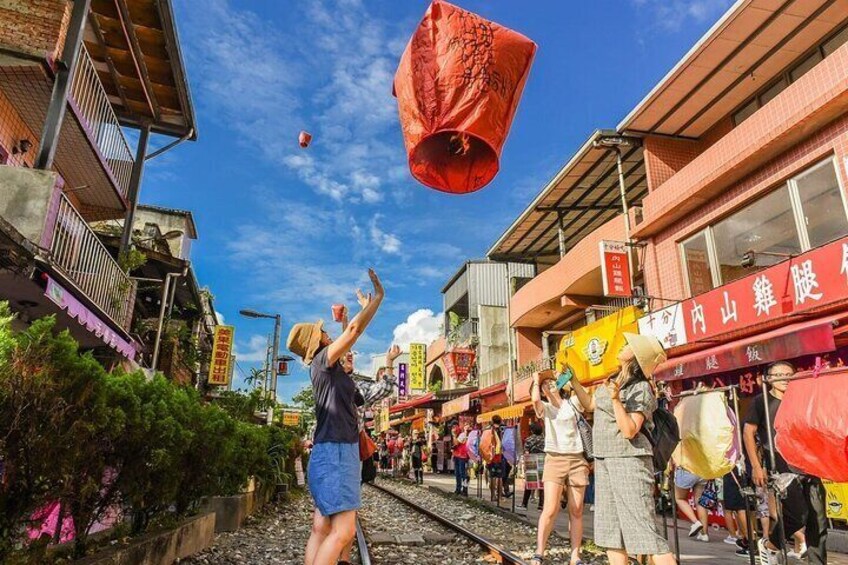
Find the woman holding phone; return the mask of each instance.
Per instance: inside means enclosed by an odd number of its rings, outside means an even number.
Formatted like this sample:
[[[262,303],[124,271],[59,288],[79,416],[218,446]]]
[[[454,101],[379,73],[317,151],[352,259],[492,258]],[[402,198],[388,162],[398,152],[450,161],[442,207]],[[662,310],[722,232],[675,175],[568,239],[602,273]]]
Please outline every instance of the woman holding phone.
[[[545,456],[543,476],[544,494],[544,506],[538,524],[536,553],[530,561],[535,565],[542,565],[547,544],[561,507],[559,502],[566,491],[571,547],[570,565],[584,564],[580,557],[583,533],[583,515],[585,491],[589,483],[589,466],[584,454],[584,449],[578,429],[578,419],[579,401],[569,398],[570,382],[573,374],[569,368],[554,383],[553,373],[549,371],[534,374],[531,390],[531,398],[536,416],[545,422]],[[546,402],[542,400],[541,392],[545,394]]]
[[[653,370],[667,358],[660,342],[655,337],[624,333],[626,344],[619,353],[620,370],[604,384],[597,387],[594,396],[590,396],[575,378],[573,385],[584,410],[594,412],[593,443],[596,485],[594,540],[597,545],[606,549],[610,565],[627,565],[629,554],[653,556],[654,565],[674,565],[676,561],[657,526],[653,492],[654,488],[653,447],[646,434],[653,428],[652,415],[657,406]]]
[[[369,269],[368,273],[373,285],[373,295],[366,296],[357,291],[362,309],[347,326],[337,340],[332,340],[323,328],[323,322],[295,324],[288,337],[287,348],[309,366],[315,401],[316,425],[313,448],[308,465],[308,483],[315,505],[312,530],[306,549],[305,565],[335,565],[343,548],[355,536],[355,518],[361,502],[358,415],[355,399],[357,394],[355,383],[344,370],[342,361],[368,327],[384,298],[384,289],[375,272]]]

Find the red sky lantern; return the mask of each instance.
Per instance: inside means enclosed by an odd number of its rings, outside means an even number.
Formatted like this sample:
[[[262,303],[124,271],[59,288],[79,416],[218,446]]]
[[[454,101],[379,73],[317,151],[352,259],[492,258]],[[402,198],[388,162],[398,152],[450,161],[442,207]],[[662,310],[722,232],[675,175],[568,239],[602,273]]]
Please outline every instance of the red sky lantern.
[[[491,181],[498,172],[500,155],[526,82],[536,49],[535,43],[520,34],[446,2],[434,0],[407,46],[394,79],[394,93],[398,100],[399,112],[411,173],[418,181],[432,188],[451,193],[468,193],[481,189]]]
[[[300,148],[307,148],[312,140],[312,135],[308,132],[304,130],[300,132],[298,137]]]
[[[848,395],[848,377],[843,373],[838,373],[790,382],[779,409],[774,424],[776,431],[775,443],[778,451],[790,465],[808,474],[837,482],[848,482],[848,412],[845,408],[845,399]]]

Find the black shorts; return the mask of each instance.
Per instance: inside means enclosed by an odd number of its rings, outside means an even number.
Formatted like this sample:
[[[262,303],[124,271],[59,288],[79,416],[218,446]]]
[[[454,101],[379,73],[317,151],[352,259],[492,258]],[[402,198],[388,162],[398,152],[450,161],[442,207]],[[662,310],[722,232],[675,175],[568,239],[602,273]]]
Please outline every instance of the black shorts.
[[[423,468],[422,462],[422,458],[418,456],[413,455],[411,458],[412,468],[418,470]]]
[[[487,468],[490,478],[495,479],[502,478],[506,475],[505,470],[504,460],[499,461],[501,462],[487,464]]]
[[[741,511],[746,509],[745,501],[743,496],[737,483],[738,477],[735,479],[730,472],[723,477],[723,507],[725,511]]]

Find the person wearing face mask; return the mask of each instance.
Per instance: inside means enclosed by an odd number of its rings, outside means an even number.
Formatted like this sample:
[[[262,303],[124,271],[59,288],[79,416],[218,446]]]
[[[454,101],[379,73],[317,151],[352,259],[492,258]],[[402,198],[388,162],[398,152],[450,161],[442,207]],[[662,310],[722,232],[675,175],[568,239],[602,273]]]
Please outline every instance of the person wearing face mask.
[[[357,290],[363,308],[334,342],[324,330],[322,322],[295,324],[287,338],[287,348],[310,366],[310,374],[315,400],[316,426],[313,447],[308,466],[308,484],[315,506],[312,529],[305,553],[305,565],[335,565],[343,549],[354,538],[356,513],[361,504],[361,499],[358,418],[355,402],[357,391],[354,381],[343,369],[342,361],[368,327],[384,298],[385,294],[382,284],[374,271],[369,269],[369,277],[373,285],[373,295],[367,297]]]
[[[655,368],[667,358],[660,342],[655,337],[624,333],[626,344],[619,353],[620,371],[598,387],[591,397],[576,379],[571,380],[575,391],[585,411],[594,412],[593,441],[596,484],[594,542],[605,549],[610,565],[627,565],[629,554],[652,556],[654,565],[672,565],[677,563],[657,525],[654,501],[654,485],[653,447],[647,435],[653,427],[652,416],[657,404],[653,373]]]

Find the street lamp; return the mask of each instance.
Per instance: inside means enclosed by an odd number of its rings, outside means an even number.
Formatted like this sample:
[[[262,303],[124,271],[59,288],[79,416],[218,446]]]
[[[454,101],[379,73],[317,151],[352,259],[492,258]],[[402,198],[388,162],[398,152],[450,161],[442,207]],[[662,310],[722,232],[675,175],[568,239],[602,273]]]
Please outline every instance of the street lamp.
[[[267,411],[267,423],[270,424],[273,422],[273,406],[276,402],[277,378],[276,367],[274,366],[279,355],[279,348],[281,317],[279,313],[274,315],[262,313],[251,309],[243,309],[239,311],[240,315],[248,318],[271,319],[275,319],[275,325],[273,343],[272,374],[271,385],[271,397],[273,400]]]

